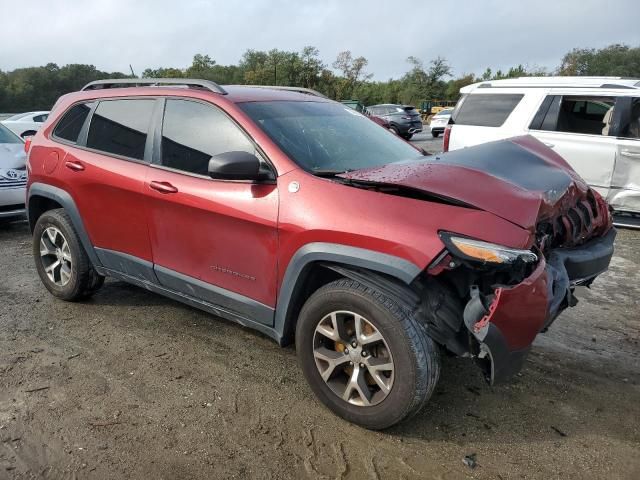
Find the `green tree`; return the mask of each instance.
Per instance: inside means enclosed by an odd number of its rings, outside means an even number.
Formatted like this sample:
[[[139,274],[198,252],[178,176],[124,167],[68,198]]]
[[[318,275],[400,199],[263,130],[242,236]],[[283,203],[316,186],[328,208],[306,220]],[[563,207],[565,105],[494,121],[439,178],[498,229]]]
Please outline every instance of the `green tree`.
[[[343,75],[336,83],[336,98],[347,99],[351,97],[356,87],[362,82],[370,79],[374,75],[366,73],[364,69],[368,64],[368,60],[362,56],[354,58],[349,50],[340,52],[332,65],[334,69],[338,70]]]
[[[640,47],[633,48],[629,46],[621,44],[614,44],[601,49],[583,49],[577,48],[566,54],[563,58],[557,73],[561,75],[616,76],[640,77]]]

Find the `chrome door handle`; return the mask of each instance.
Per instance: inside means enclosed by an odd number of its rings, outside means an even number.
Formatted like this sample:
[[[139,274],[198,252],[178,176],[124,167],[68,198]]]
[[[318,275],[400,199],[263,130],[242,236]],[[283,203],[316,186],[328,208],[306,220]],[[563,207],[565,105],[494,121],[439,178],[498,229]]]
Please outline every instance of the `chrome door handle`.
[[[177,193],[178,189],[174,186],[168,182],[155,181],[151,181],[149,185],[150,188],[164,194]]]
[[[622,155],[634,158],[640,158],[640,152],[636,152],[629,150],[623,149],[625,150],[621,150],[621,153]]]
[[[65,164],[66,167],[74,171],[84,171],[85,169],[84,165],[81,162],[77,161],[66,161]]]

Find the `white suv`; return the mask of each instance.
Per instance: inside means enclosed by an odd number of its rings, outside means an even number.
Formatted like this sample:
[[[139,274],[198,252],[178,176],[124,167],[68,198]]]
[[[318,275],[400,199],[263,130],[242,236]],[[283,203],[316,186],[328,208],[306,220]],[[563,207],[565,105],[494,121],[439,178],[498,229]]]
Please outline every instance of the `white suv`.
[[[522,78],[481,82],[462,88],[460,97],[445,133],[444,146],[445,151],[530,133],[566,159],[577,172],[608,201],[618,214],[618,223],[640,226],[640,79],[626,79],[618,77],[526,77]]]

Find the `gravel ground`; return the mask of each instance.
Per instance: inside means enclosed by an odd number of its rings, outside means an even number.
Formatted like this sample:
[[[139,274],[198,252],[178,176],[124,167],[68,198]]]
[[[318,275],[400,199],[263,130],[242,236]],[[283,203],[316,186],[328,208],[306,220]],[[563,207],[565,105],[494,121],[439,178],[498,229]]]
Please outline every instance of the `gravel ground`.
[[[92,300],[75,304],[55,300],[42,286],[33,267],[29,229],[24,223],[0,226],[0,478],[134,478],[385,479],[640,478],[640,318],[638,314],[640,287],[640,232],[621,231],[611,269],[588,290],[580,291],[580,305],[562,315],[549,333],[540,336],[522,373],[509,386],[487,387],[471,361],[445,357],[441,380],[429,405],[413,420],[384,432],[369,432],[338,419],[314,399],[298,368],[293,348],[282,349],[262,335],[112,279]],[[462,463],[467,455],[475,455],[476,468]]]

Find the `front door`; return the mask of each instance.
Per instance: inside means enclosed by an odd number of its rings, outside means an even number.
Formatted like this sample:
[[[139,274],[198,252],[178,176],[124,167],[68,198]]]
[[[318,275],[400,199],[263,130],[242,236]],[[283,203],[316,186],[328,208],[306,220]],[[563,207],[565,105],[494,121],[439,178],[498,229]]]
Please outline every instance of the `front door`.
[[[622,212],[632,212],[640,215],[640,96],[632,97],[621,97],[616,105],[617,112],[614,118],[614,125],[617,142],[616,160],[611,189],[608,200],[615,210]]]
[[[266,324],[272,324],[272,317],[264,307],[275,307],[277,272],[277,242],[278,192],[275,183],[260,183],[213,180],[208,175],[208,163],[211,156],[230,151],[246,151],[257,154],[256,148],[243,131],[221,110],[213,105],[195,101],[170,98],[166,100],[163,114],[161,139],[157,155],[147,177],[146,187],[149,209],[149,228],[156,274],[163,286],[204,300]]]

